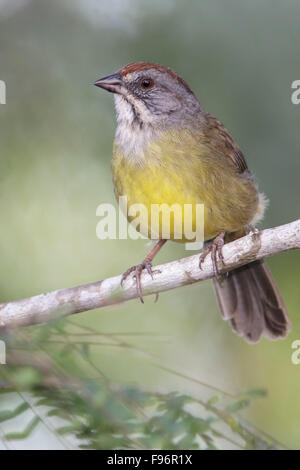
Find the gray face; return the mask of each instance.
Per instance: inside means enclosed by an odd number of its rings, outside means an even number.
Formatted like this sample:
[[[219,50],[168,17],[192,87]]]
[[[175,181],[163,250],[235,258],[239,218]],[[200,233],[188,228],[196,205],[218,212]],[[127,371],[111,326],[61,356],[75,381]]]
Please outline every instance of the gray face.
[[[125,100],[132,106],[137,119],[146,122],[159,125],[163,122],[173,123],[177,121],[184,121],[198,113],[200,109],[200,105],[197,99],[191,90],[182,82],[168,73],[153,69],[138,71],[126,75],[122,79],[122,90],[121,97]]]
[[[182,127],[191,127],[196,120],[195,117],[199,117],[201,109],[198,100],[185,82],[173,72],[167,69],[162,70],[152,67],[123,74],[122,71],[99,80],[94,84],[115,94],[115,98],[117,117],[119,125],[126,125],[130,127],[143,127],[147,126],[157,130],[160,129]]]
[[[128,158],[132,158],[136,161],[141,162],[150,142],[159,137],[161,131],[178,129],[199,130],[200,123],[205,121],[205,113],[202,109],[197,99],[186,83],[173,71],[154,64],[153,67],[145,67],[145,63],[134,63],[125,67],[119,72],[96,81],[95,85],[108,91],[114,93],[117,119],[116,141]],[[135,70],[129,71],[127,70],[134,65]]]

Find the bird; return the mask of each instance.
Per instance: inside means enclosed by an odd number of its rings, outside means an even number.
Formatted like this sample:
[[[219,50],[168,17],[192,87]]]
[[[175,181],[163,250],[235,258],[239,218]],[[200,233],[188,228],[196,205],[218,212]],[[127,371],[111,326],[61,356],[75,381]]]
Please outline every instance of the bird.
[[[226,273],[220,272],[218,263],[224,264],[222,250],[224,243],[237,239],[250,232],[255,233],[255,225],[262,219],[267,202],[266,197],[259,190],[242,152],[230,133],[219,120],[204,110],[196,96],[185,80],[171,68],[149,62],[134,62],[120,68],[117,72],[97,80],[94,85],[114,94],[117,125],[113,148],[112,167],[114,189],[116,197],[126,196],[129,207],[134,204],[142,204],[148,209],[157,204],[177,204],[184,211],[185,204],[190,204],[193,208],[198,204],[204,204],[204,249],[199,258],[199,270],[206,256],[211,255],[215,275],[214,282],[218,301],[223,318],[231,324],[232,330],[250,343],[257,343],[263,336],[271,340],[285,337],[290,329],[290,322],[287,310],[278,289],[264,260],[257,260]],[[176,223],[182,224],[174,213],[169,235],[165,237],[161,218],[155,233],[156,243],[141,263],[131,267],[122,275],[121,285],[132,272],[136,281],[137,293],[143,303],[141,278],[144,270],[153,276],[152,261],[167,240],[184,243],[188,237],[178,237]],[[148,217],[144,234],[141,225],[135,228],[151,239],[151,221]],[[195,210],[191,216],[191,226],[195,228]],[[133,218],[128,211],[127,217],[130,223]]]

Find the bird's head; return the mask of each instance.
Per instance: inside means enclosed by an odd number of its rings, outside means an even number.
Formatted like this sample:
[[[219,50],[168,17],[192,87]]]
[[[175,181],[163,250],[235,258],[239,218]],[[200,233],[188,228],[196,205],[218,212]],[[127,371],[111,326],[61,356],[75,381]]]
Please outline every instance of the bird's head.
[[[184,127],[184,123],[192,120],[196,113],[200,112],[200,104],[192,91],[188,85],[176,72],[169,68],[159,65],[147,62],[135,62],[127,65],[113,74],[96,81],[95,85],[115,94],[115,100],[118,123],[122,123],[131,126],[150,126],[154,128],[161,129]]]

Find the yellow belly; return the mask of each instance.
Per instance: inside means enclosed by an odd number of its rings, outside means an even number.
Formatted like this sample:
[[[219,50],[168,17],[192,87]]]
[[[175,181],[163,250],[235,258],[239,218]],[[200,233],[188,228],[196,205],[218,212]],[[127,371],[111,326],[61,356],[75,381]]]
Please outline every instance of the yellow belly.
[[[142,215],[139,219],[145,221],[136,228],[149,238],[167,238],[180,242],[192,241],[197,238],[192,238],[198,226],[198,220],[196,214],[196,205],[204,204],[204,240],[213,238],[222,231],[235,232],[246,226],[253,217],[257,209],[257,190],[251,181],[241,177],[232,166],[228,164],[227,158],[208,154],[209,150],[201,141],[197,140],[188,133],[183,132],[170,135],[165,134],[160,140],[155,142],[139,157],[127,156],[115,142],[112,165],[114,186],[116,197],[126,196],[128,208],[135,204],[142,204],[147,210],[147,215]],[[176,205],[176,210],[171,212],[169,221],[160,216],[158,222],[158,233],[152,229],[151,209],[161,204]],[[134,215],[127,213],[127,217],[130,222],[134,219]],[[169,231],[169,237],[162,236]],[[188,210],[184,205],[189,205]],[[147,231],[142,229],[147,226]]]

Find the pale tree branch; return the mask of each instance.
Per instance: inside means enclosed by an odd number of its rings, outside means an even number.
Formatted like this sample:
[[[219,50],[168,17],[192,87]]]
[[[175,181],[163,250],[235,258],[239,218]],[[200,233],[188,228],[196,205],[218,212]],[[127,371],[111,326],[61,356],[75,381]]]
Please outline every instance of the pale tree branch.
[[[59,290],[16,301],[0,304],[0,330],[26,326],[46,322],[52,319],[115,304],[137,298],[135,283],[132,274],[124,283],[122,288],[120,285],[121,275],[93,283],[72,288]],[[300,248],[300,219],[288,224],[250,234],[233,242],[226,244],[223,249],[225,268],[220,265],[220,270],[224,272],[232,270],[249,262],[290,250]],[[199,267],[199,254],[191,256],[155,267],[155,272],[153,280],[147,273],[143,273],[142,278],[143,296],[151,295],[211,278],[214,276],[212,263],[209,255],[205,260],[200,271]]]

